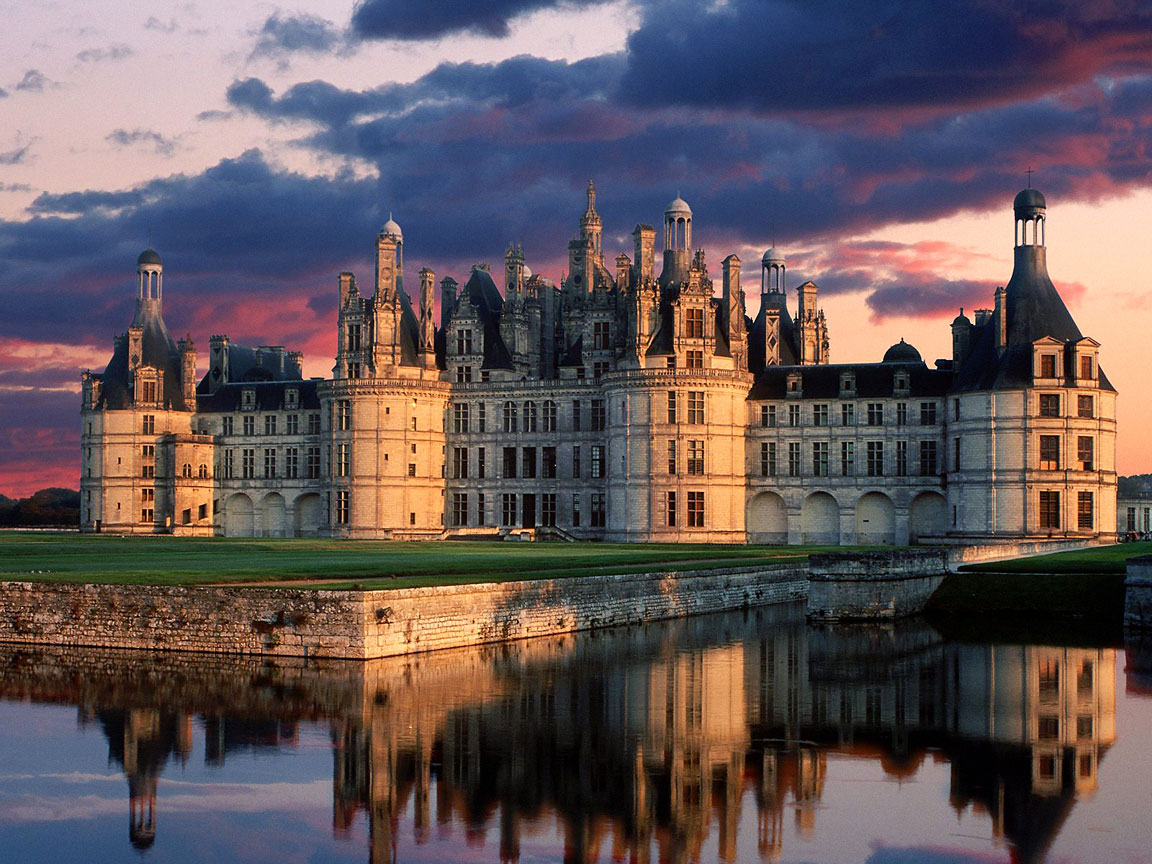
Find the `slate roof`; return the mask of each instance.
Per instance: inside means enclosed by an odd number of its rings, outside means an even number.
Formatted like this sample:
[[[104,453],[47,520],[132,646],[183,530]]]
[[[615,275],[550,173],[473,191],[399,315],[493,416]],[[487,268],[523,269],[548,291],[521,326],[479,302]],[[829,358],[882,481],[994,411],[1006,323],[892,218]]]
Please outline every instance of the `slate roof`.
[[[175,410],[186,410],[181,384],[181,361],[179,351],[162,318],[159,300],[137,300],[136,312],[131,326],[143,328],[141,352],[138,365],[150,365],[162,370],[164,375],[163,399],[165,407]],[[129,341],[127,332],[117,342],[113,355],[103,373],[101,395],[96,407],[114,410],[129,408],[133,403],[129,382]]]
[[[241,410],[242,394],[244,390],[252,390],[255,394],[255,407],[248,410],[277,411],[285,409],[285,391],[291,388],[297,389],[299,393],[299,406],[301,410],[319,410],[321,406],[318,396],[316,380],[295,380],[245,382],[229,383],[221,386],[212,394],[200,394],[197,398],[197,411],[208,413],[227,413]]]
[[[840,381],[842,373],[851,372],[855,374],[855,389],[853,398],[887,398],[895,395],[895,376],[898,371],[909,375],[909,398],[943,396],[948,392],[951,379],[950,373],[929,368],[923,363],[885,363],[836,364],[801,366],[770,366],[758,373],[748,397],[752,401],[786,398],[788,375],[798,372],[801,376],[802,399],[841,399]]]
[[[796,344],[794,323],[788,311],[785,295],[781,294],[764,295],[768,300],[768,304],[780,310],[780,353],[781,365],[790,366],[797,365],[799,354]],[[764,369],[765,346],[765,312],[766,304],[762,303],[756,319],[748,325],[748,346],[750,371],[758,372]]]
[[[481,369],[509,369],[513,368],[511,355],[499,331],[499,320],[503,309],[504,301],[492,278],[490,272],[480,267],[474,267],[470,276],[462,291],[457,303],[462,302],[466,298],[476,311],[483,327],[484,360]]]

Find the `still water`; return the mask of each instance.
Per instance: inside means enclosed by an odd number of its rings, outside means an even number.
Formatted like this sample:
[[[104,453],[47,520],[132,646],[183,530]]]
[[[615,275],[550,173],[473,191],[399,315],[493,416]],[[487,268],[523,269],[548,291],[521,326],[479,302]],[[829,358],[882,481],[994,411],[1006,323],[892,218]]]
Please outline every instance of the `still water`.
[[[809,628],[791,606],[570,637],[360,664],[0,647],[0,862],[215,862],[668,861],[929,862],[1152,862],[1152,650],[1142,645],[1020,644],[945,637],[922,622],[880,627]]]

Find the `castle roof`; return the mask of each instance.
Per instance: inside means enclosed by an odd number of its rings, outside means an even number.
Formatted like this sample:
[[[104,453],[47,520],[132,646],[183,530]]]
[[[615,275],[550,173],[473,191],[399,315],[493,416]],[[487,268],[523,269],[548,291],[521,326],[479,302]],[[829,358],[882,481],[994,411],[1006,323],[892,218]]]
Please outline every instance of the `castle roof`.
[[[285,410],[286,406],[285,394],[288,389],[295,388],[299,394],[299,409],[304,410],[319,410],[321,406],[317,390],[317,380],[250,381],[230,383],[221,386],[212,394],[203,393],[197,395],[197,411],[207,413],[227,413],[242,410],[242,395],[244,391],[253,391],[255,396],[255,407],[248,410],[271,411]]]
[[[951,375],[947,372],[929,368],[921,362],[834,364],[802,366],[768,366],[758,373],[748,400],[784,399],[788,392],[788,377],[792,374],[800,374],[803,399],[838,399],[841,394],[841,375],[852,372],[855,380],[854,396],[861,398],[886,398],[894,395],[896,372],[907,374],[909,381],[909,395],[913,397],[942,396],[948,393]]]
[[[163,405],[174,410],[186,410],[181,383],[182,367],[179,349],[168,331],[161,315],[159,301],[139,299],[131,327],[142,329],[140,357],[135,358],[137,366],[151,366],[163,371]],[[101,378],[102,382],[101,395],[96,407],[114,410],[129,408],[133,403],[130,369],[133,365],[129,356],[129,334],[126,332],[116,340],[114,352]]]

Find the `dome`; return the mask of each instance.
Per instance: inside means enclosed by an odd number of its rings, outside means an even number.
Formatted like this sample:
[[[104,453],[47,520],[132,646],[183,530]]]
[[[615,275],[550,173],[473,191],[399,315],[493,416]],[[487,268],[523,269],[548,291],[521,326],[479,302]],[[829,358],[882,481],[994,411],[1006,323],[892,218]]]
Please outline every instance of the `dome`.
[[[1045,209],[1046,205],[1045,196],[1038,190],[1030,187],[1020,191],[1016,196],[1014,200],[1014,210],[1037,208]]]
[[[785,264],[785,256],[774,247],[772,247],[764,252],[762,259],[762,264],[767,265],[771,263],[781,264]]]
[[[383,226],[381,230],[381,235],[388,235],[396,237],[398,239],[403,239],[402,231],[399,225],[393,220],[391,212],[390,212],[388,221]]]
[[[911,345],[906,343],[902,337],[900,342],[896,343],[887,350],[883,358],[882,363],[923,363],[922,358],[918,350]]]
[[[679,195],[668,205],[665,211],[665,215],[680,215],[690,217],[692,213],[691,209],[687,203]]]
[[[137,261],[137,266],[150,265],[162,266],[162,261],[158,252],[150,247],[139,254]]]

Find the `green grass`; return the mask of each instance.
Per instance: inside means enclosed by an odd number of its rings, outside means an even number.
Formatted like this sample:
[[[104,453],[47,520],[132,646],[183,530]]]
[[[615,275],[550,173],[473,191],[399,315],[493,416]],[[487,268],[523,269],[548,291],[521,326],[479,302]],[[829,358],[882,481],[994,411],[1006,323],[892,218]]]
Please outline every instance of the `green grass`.
[[[1152,553],[1152,542],[1139,542],[1097,547],[1006,561],[968,565],[961,568],[964,572],[1059,574],[1123,574],[1128,558]]]
[[[732,545],[470,542],[400,542],[315,539],[259,539],[132,537],[65,534],[0,533],[0,580],[43,581],[114,584],[193,585],[307,580],[310,587],[341,588],[400,588],[481,582],[639,572],[655,569],[689,569],[798,561],[815,552],[847,550],[830,547],[763,547]]]

